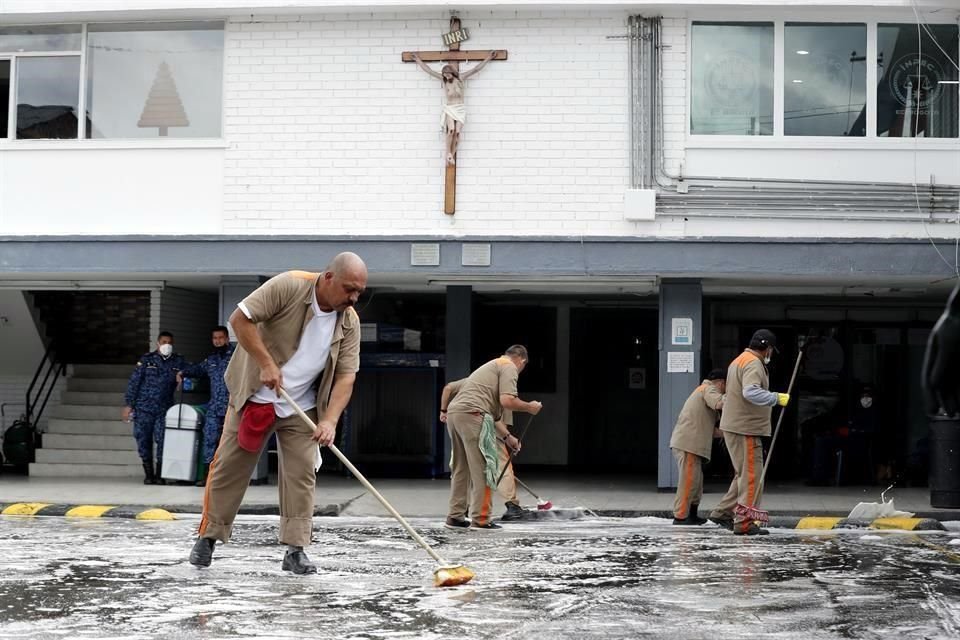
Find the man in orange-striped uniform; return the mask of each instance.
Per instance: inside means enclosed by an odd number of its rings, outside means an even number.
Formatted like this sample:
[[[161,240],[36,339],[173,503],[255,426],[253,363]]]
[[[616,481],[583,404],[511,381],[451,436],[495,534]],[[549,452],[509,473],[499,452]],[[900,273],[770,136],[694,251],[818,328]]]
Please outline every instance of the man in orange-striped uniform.
[[[674,506],[674,525],[702,525],[707,521],[697,515],[703,489],[703,476],[702,465],[710,460],[713,434],[718,416],[718,411],[722,408],[726,374],[722,369],[714,369],[687,399],[680,413],[669,443],[679,468],[679,477]]]
[[[710,515],[709,519],[739,535],[765,535],[769,532],[752,521],[734,513],[734,507],[738,504],[749,507],[754,507],[763,466],[763,452],[761,438],[771,436],[771,414],[773,406],[785,407],[789,401],[789,394],[769,392],[769,375],[767,367],[776,349],[776,337],[770,330],[760,329],[755,332],[747,349],[729,365],[726,380],[726,396],[720,424],[735,474],[729,489]]]
[[[444,526],[453,529],[494,530],[502,528],[491,520],[492,491],[486,480],[486,461],[481,443],[483,424],[487,419],[492,427],[493,417],[501,414],[502,408],[536,415],[542,408],[541,402],[525,402],[518,397],[517,384],[518,377],[528,361],[528,351],[523,345],[512,345],[505,351],[504,355],[488,362],[478,368],[466,378],[453,400],[446,406],[441,401],[441,413],[445,414],[452,445],[451,490],[448,516]],[[468,510],[472,520],[467,520]]]

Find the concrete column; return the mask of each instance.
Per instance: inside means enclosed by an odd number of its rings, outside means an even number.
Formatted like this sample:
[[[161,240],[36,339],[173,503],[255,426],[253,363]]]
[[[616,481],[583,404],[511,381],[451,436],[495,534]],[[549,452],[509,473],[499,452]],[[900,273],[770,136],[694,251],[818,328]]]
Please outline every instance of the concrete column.
[[[660,286],[659,373],[658,467],[658,488],[665,489],[677,487],[678,473],[669,446],[672,430],[683,404],[702,379],[701,364],[703,301],[700,281],[682,280],[662,280]],[[689,362],[692,357],[692,371],[677,371],[684,362]]]
[[[446,287],[446,381],[456,380],[465,377],[471,373],[472,345],[472,336],[473,294],[471,286],[456,285]]]

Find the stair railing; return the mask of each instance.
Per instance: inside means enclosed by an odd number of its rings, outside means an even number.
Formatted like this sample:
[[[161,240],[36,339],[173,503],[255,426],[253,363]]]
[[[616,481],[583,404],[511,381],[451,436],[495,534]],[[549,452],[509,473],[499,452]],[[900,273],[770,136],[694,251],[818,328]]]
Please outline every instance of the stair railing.
[[[55,349],[55,345],[51,344],[47,349],[35,373],[26,393],[25,412],[24,418],[36,428],[42,416],[51,395],[60,377],[66,374],[66,363],[60,360]]]

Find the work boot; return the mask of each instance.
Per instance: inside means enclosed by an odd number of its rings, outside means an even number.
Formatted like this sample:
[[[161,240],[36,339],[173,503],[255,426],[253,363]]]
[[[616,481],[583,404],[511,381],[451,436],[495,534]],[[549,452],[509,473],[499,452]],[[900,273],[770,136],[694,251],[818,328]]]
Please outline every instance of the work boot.
[[[460,519],[451,517],[447,517],[444,526],[449,529],[460,530],[467,530],[470,526],[470,521],[465,519]]]
[[[723,528],[732,531],[734,524],[733,518],[729,515],[725,514],[721,516],[715,516],[711,515],[708,519]]]
[[[705,524],[708,520],[698,517],[698,510],[699,504],[691,504],[689,507],[687,517],[683,519],[674,518],[672,524],[674,525],[697,526]]]
[[[191,551],[189,558],[189,562],[195,566],[200,567],[207,567],[211,565],[213,551],[215,543],[214,539],[198,537]]]
[[[475,521],[471,523],[470,528],[471,530],[490,531],[502,530],[503,527],[491,521],[484,524],[479,524]]]
[[[156,484],[156,479],[154,473],[152,462],[143,462],[142,464],[145,476],[142,484],[148,485]]]
[[[736,526],[733,531],[735,535],[743,535],[750,536],[761,535],[759,536],[769,535],[769,531],[759,526],[754,522],[742,523]]]
[[[158,459],[156,463],[155,478],[155,484],[164,485],[166,484],[165,480],[161,477],[162,469],[162,460]]]
[[[527,510],[522,508],[519,504],[512,502],[507,502],[505,505],[507,510],[501,518],[502,521],[511,521],[522,520],[528,512]]]
[[[286,552],[282,564],[283,571],[290,571],[297,575],[313,574],[317,574],[317,567],[309,559],[301,547],[296,547],[290,546]]]

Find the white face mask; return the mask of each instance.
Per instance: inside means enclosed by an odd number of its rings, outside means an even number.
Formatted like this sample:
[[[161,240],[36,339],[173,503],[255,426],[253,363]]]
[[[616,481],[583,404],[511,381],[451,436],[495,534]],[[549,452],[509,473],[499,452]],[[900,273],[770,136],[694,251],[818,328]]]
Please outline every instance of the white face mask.
[[[162,357],[168,357],[172,354],[173,350],[173,345],[168,343],[169,344],[164,344],[160,346],[158,350]]]
[[[763,357],[764,364],[769,364],[771,361],[771,356],[769,355],[767,355]]]
[[[862,397],[860,400],[861,406],[866,409],[871,407],[873,402],[871,397]]]

